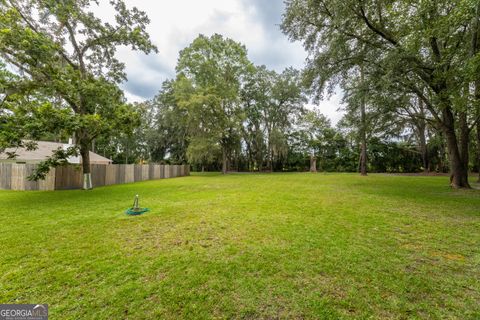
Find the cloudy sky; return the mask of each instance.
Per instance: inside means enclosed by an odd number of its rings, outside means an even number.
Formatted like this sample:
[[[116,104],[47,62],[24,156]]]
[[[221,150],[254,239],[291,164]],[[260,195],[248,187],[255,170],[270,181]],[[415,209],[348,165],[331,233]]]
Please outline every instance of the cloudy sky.
[[[159,53],[147,56],[141,53],[133,52],[126,48],[121,48],[118,53],[120,60],[126,63],[126,68],[128,80],[123,86],[127,97],[130,101],[140,101],[152,98],[158,91],[163,81],[174,76],[175,67],[179,51],[190,44],[200,34],[209,35],[219,33],[247,46],[249,59],[258,65],[264,64],[269,68],[280,72],[287,67],[302,68],[306,55],[300,43],[292,43],[281,33],[279,26],[284,8],[283,0],[177,0],[173,1],[161,0],[126,0],[128,6],[135,6],[147,13],[151,21],[148,30],[152,40],[159,49]],[[322,112],[331,118],[334,123],[339,120],[340,114],[337,110],[341,96],[333,96],[330,100],[322,102],[319,107]],[[98,13],[108,19],[109,9]]]

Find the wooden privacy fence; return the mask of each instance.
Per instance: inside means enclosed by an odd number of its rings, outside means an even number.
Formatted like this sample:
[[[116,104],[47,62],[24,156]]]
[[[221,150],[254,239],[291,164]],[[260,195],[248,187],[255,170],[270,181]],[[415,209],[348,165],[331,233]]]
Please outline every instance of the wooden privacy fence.
[[[63,166],[51,169],[45,180],[37,181],[30,181],[26,178],[36,169],[37,164],[18,164],[0,163],[0,189],[15,190],[54,190],[81,189],[83,184],[83,171],[81,167],[73,165]],[[92,183],[94,187],[117,184],[130,183],[140,181],[179,177],[190,175],[190,170],[189,165],[157,165],[153,164],[145,165],[102,165],[97,164],[91,165]]]

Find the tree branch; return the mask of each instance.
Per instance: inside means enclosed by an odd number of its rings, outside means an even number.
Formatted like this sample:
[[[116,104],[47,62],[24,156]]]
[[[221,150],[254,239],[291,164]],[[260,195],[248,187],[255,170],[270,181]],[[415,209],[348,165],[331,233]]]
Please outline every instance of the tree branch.
[[[9,2],[12,7],[16,10],[22,19],[28,26],[29,28],[37,34],[44,34],[39,31],[37,26],[36,26],[24,15],[19,7],[15,2],[15,1],[10,0]],[[68,56],[63,50],[59,49],[57,51],[62,57],[72,68],[77,69],[78,69],[78,67]],[[55,42],[52,38],[51,41]]]
[[[359,5],[360,12],[360,16],[363,20],[369,29],[396,47],[398,46],[398,41],[397,41],[390,35],[384,30],[381,30],[372,23],[368,18],[364,10],[363,6]]]

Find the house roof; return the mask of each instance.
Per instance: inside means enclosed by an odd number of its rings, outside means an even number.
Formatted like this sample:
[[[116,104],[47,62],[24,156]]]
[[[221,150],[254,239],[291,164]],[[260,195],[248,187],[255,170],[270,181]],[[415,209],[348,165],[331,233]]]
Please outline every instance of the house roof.
[[[17,156],[16,155],[15,161],[44,161],[47,157],[51,156],[54,151],[60,148],[66,148],[70,146],[69,144],[60,143],[43,141],[37,141],[37,149],[28,152],[25,148],[7,148],[4,153],[0,153],[0,160],[7,160],[8,158],[7,152],[15,152]],[[90,151],[90,162],[94,163],[97,162],[112,162],[112,160],[104,157],[95,153]],[[69,160],[70,163],[80,163],[79,157],[71,157]]]

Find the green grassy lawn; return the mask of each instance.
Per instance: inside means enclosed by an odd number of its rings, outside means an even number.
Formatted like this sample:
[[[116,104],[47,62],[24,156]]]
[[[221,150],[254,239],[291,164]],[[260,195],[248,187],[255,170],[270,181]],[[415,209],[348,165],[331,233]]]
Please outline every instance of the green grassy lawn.
[[[48,303],[51,319],[194,319],[227,318],[250,319],[286,319],[391,318],[480,319],[480,190],[458,191],[449,189],[447,177],[412,177],[377,175],[362,177],[355,174],[306,174],[235,174],[224,176],[212,174],[99,188],[92,191],[22,192],[0,191],[0,303]],[[141,205],[151,208],[150,212],[141,216],[127,216],[123,213],[138,192]]]

